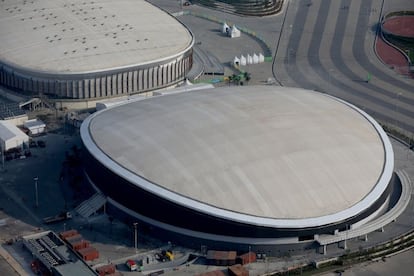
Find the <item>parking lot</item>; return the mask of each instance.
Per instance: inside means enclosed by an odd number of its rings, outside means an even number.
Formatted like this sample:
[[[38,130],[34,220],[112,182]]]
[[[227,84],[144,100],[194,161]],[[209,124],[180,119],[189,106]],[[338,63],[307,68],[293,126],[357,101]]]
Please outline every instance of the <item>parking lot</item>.
[[[3,259],[0,258],[0,271],[14,271],[5,258],[18,260],[14,270],[23,269],[24,273],[32,275],[31,264],[33,257],[22,245],[21,237],[51,229],[57,233],[71,229],[77,229],[99,252],[99,258],[88,263],[94,268],[109,263],[116,264],[117,270],[125,274],[132,273],[136,275],[137,271],[131,272],[126,265],[127,259],[132,259],[138,264],[143,263],[148,267],[157,270],[157,264],[159,263],[166,268],[170,267],[161,253],[171,246],[166,243],[139,234],[137,252],[134,247],[134,228],[101,212],[87,220],[77,215],[74,209],[91,194],[90,187],[82,187],[83,183],[79,177],[80,173],[79,167],[67,165],[73,159],[74,151],[79,151],[81,145],[79,136],[60,133],[49,133],[31,139],[31,146],[26,149],[31,154],[22,158],[16,152],[10,160],[5,161],[0,176],[1,189],[0,198],[0,241],[4,249]],[[44,224],[43,218],[56,215],[67,210],[73,214],[73,218],[50,224]],[[179,261],[186,253],[175,247],[174,252]]]

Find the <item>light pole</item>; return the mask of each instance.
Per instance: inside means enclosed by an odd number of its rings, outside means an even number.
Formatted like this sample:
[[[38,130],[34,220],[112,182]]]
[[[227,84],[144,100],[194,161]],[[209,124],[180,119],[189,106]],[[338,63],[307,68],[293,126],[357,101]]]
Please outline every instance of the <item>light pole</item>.
[[[1,148],[2,162],[2,167],[4,170],[4,163],[5,161],[4,156],[5,152],[3,142],[1,144]]]
[[[347,249],[347,245],[348,235],[348,224],[346,224],[345,240],[344,247],[345,251]]]
[[[251,264],[251,248],[250,244],[248,248],[249,250],[249,254],[248,252],[249,256],[248,254],[249,261],[248,259],[249,263],[248,266],[250,267],[251,266],[250,262]]]
[[[37,209],[38,205],[38,178],[37,176],[33,178],[35,187],[35,206]]]
[[[288,74],[291,70],[290,69],[291,55],[294,60],[295,56],[295,52],[294,49],[290,48],[288,48],[287,55],[287,68]]]
[[[137,248],[137,228],[138,224],[136,221],[134,224],[133,222],[134,228],[134,237],[135,247],[135,251],[136,255],[138,253]]]

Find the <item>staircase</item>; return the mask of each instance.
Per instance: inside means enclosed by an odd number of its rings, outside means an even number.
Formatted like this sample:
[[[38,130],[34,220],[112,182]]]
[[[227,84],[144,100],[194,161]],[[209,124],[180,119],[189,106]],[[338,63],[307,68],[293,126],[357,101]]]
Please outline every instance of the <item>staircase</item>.
[[[106,198],[103,194],[99,193],[95,193],[92,197],[84,201],[78,206],[74,210],[81,216],[85,218],[87,218],[98,211],[106,202]]]

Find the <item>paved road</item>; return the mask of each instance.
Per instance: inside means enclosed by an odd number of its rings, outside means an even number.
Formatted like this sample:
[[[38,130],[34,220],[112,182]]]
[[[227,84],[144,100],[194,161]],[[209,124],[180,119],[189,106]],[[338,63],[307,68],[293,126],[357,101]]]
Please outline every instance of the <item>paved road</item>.
[[[413,271],[409,268],[412,267],[412,261],[414,257],[414,250],[410,250],[385,259],[373,262],[368,262],[356,265],[350,268],[345,270],[342,274],[344,276],[390,276],[394,275],[403,276],[408,276],[413,275]],[[328,276],[338,276],[338,273],[334,273],[326,273],[321,275]]]
[[[325,92],[343,99],[360,107],[381,122],[394,126],[410,135],[414,135],[414,80],[400,75],[382,63],[375,54],[374,47],[377,36],[377,26],[383,15],[391,11],[414,9],[414,2],[409,0],[368,0],[364,1],[354,0],[307,0],[303,1],[291,0],[287,2],[281,14],[267,17],[244,17],[213,10],[195,5],[183,9],[206,14],[233,24],[253,30],[269,44],[274,46],[274,62],[272,67],[266,63],[260,66],[252,66],[246,70],[252,73],[252,83],[265,83],[269,77],[275,77],[280,85],[307,88]],[[177,18],[190,28],[195,35],[196,41],[202,41],[203,48],[215,54],[223,63],[230,63],[233,58],[243,52],[260,50],[260,45],[251,40],[244,40],[245,35],[240,39],[231,40],[215,39],[213,32],[219,29],[219,25],[190,16],[181,16]],[[177,12],[181,10],[177,1],[150,0],[169,12]],[[366,82],[370,74],[370,82]]]
[[[394,10],[414,8],[414,1],[395,1],[369,0],[365,1],[347,0],[336,1],[322,0],[314,1],[289,1],[288,6],[283,15],[285,19],[278,46],[275,52],[274,74],[281,84],[287,86],[296,86],[325,92],[346,100],[360,107],[382,122],[391,124],[414,134],[414,80],[397,74],[382,64],[375,54],[374,46],[377,35],[377,24],[384,13]],[[370,73],[371,80],[366,82]]]

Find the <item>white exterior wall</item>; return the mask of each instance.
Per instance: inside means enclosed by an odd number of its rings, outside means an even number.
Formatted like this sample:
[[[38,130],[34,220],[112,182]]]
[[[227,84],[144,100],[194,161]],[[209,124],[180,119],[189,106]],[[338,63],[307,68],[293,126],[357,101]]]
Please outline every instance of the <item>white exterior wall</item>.
[[[4,151],[6,151],[12,148],[21,147],[25,143],[27,144],[29,141],[29,137],[22,131],[11,123],[6,121],[0,121],[0,142],[2,147]]]

